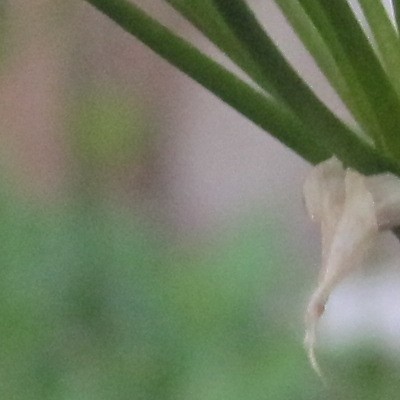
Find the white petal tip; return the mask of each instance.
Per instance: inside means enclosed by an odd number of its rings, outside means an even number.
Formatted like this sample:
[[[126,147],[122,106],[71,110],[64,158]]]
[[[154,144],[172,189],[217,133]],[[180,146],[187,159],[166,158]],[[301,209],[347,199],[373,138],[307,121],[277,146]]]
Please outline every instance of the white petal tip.
[[[315,330],[315,326],[308,330],[307,330],[305,335],[304,344],[310,364],[313,369],[318,376],[324,381],[324,377],[316,357],[315,349],[316,339]]]
[[[312,297],[307,309],[306,318],[306,329],[305,333],[304,344],[307,354],[308,358],[313,369],[320,378],[324,381],[324,378],[317,360],[315,351],[316,341],[317,334],[316,333],[317,324],[325,309],[325,304],[317,291]]]

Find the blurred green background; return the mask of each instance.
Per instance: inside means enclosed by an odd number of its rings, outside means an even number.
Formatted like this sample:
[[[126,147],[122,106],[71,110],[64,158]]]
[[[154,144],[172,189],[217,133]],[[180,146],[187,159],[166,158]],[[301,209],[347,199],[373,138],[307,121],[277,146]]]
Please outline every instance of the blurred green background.
[[[164,168],[158,162],[163,145],[163,129],[169,122],[162,119],[157,96],[143,98],[139,89],[133,93],[126,88],[148,84],[160,72],[143,79],[149,60],[136,66],[144,81],[138,83],[114,65],[116,56],[112,52],[119,41],[132,42],[100,17],[76,1],[70,5],[32,0],[0,3],[1,83],[5,90],[0,95],[3,110],[1,127],[0,236],[0,399],[100,400],[105,399],[181,400],[290,399],[396,399],[400,388],[400,364],[374,344],[368,343],[321,353],[323,368],[328,371],[330,387],[324,387],[309,365],[302,347],[302,312],[313,283],[291,234],[294,228],[283,213],[250,204],[227,222],[205,232],[187,235],[166,217],[170,209],[162,210],[169,192],[157,171]],[[108,41],[100,50],[91,48],[103,30]],[[43,126],[50,126],[54,129],[46,137]],[[138,47],[127,50],[144,57]],[[53,135],[63,144],[54,146]],[[44,108],[35,109],[44,98]],[[47,173],[52,179],[41,181]]]

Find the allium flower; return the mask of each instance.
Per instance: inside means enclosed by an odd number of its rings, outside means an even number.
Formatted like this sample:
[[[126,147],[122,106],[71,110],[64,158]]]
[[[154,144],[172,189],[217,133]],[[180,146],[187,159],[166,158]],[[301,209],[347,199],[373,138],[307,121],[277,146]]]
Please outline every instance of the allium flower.
[[[304,195],[306,207],[311,218],[321,226],[322,249],[322,267],[320,273],[318,285],[311,297],[306,312],[306,327],[305,344],[311,364],[317,373],[321,375],[315,356],[316,326],[319,319],[323,313],[330,294],[336,285],[359,266],[370,244],[380,231],[394,228],[400,225],[400,179],[391,174],[383,174],[371,176],[365,176],[350,168],[344,169],[340,161],[334,157],[315,166],[304,183]]]

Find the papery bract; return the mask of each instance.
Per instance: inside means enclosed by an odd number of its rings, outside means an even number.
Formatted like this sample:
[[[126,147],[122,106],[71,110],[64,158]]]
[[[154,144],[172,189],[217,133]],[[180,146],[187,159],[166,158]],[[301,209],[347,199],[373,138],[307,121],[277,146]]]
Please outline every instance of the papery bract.
[[[393,226],[393,220],[399,221],[399,216],[396,212],[400,203],[400,180],[391,175],[379,175],[371,177],[367,177],[351,169],[343,169],[342,164],[334,157],[314,167],[304,183],[304,196],[307,209],[312,219],[320,224],[321,228],[322,250],[322,267],[320,273],[318,285],[311,298],[307,308],[306,317],[306,330],[305,343],[311,363],[316,371],[321,375],[315,356],[314,348],[316,340],[316,324],[323,313],[330,294],[336,285],[359,266],[373,238],[377,235],[379,228],[387,228]]]

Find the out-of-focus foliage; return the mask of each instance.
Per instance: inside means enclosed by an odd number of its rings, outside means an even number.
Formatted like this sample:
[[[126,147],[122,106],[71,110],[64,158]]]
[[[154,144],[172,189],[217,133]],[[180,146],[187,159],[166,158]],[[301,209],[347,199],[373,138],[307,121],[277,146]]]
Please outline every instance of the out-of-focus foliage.
[[[3,195],[1,199],[0,306],[0,397],[16,399],[180,399],[184,400],[257,399],[305,399],[335,398],[335,388],[325,393],[308,364],[301,345],[301,335],[295,335],[289,317],[295,302],[287,289],[297,286],[296,273],[287,277],[287,264],[292,256],[285,248],[283,236],[269,218],[262,217],[220,234],[212,245],[178,247],[170,243],[160,228],[156,229],[128,210],[95,205],[83,208],[78,204],[71,204],[63,209],[42,209]],[[392,399],[399,387],[396,377],[400,368],[380,354],[363,351],[352,354],[339,354],[328,365],[342,399]]]
[[[88,90],[74,103],[71,125],[73,145],[77,154],[90,162],[95,166],[120,164],[130,158],[139,156],[149,139],[149,129],[144,130],[142,119],[142,112],[132,99],[125,98],[121,92],[115,89],[109,90],[99,90]]]
[[[59,210],[40,210],[25,203],[3,198],[1,203],[2,217],[1,286],[0,375],[1,379],[0,394],[3,398],[28,399],[107,399],[111,398],[174,399],[216,399],[263,398],[268,393],[278,398],[310,398],[306,386],[316,382],[308,368],[300,346],[285,332],[274,324],[273,313],[268,307],[268,289],[276,280],[271,273],[279,263],[280,246],[256,229],[239,233],[233,240],[221,240],[218,246],[201,250],[177,249],[126,210],[86,209],[83,214],[80,206]]]

